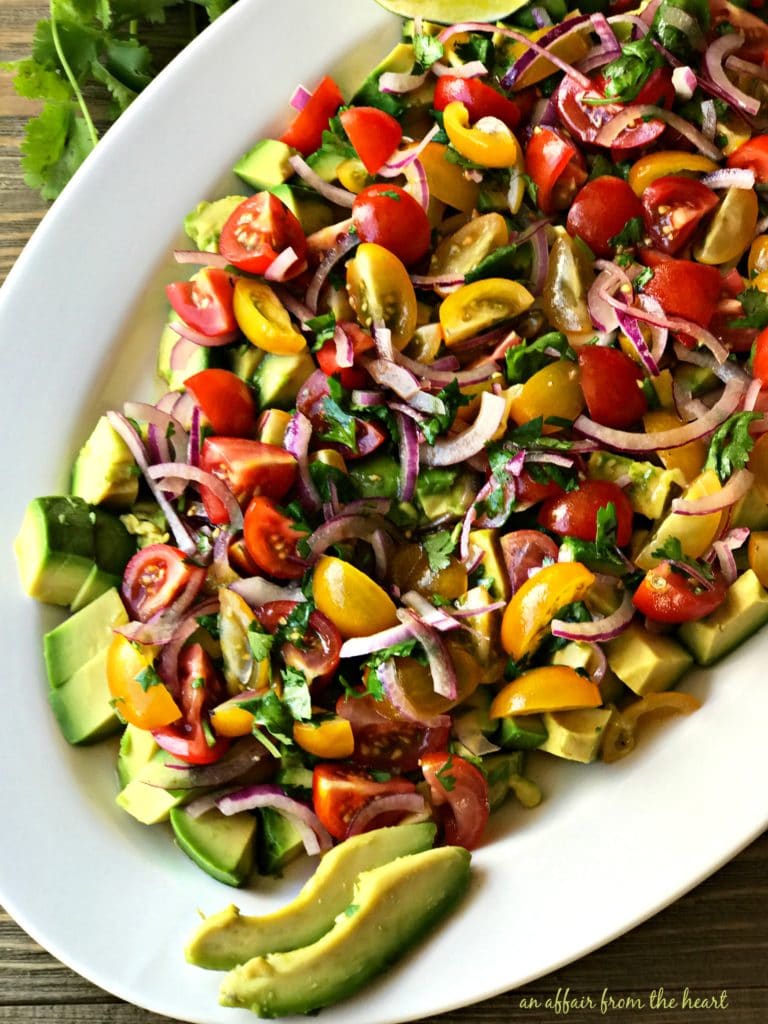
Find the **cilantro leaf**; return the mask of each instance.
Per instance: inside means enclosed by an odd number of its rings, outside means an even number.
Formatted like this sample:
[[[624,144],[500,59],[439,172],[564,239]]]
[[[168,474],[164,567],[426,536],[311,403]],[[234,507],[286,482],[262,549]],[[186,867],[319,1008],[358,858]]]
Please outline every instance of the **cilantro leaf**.
[[[391,658],[398,657],[408,657],[413,655],[417,643],[415,639],[409,639],[399,644],[393,645],[373,653],[363,664],[364,667],[370,669],[368,676],[375,675],[375,669]]]
[[[651,552],[654,558],[670,562],[677,569],[685,572],[686,568],[693,569],[697,576],[702,576],[709,581],[714,580],[714,573],[710,565],[704,561],[689,557],[684,553],[680,539],[675,536],[671,536],[660,547]]]
[[[723,483],[737,470],[743,469],[747,463],[755,441],[749,433],[750,424],[763,415],[756,412],[741,412],[733,415],[717,428],[712,436],[704,469],[714,469]]]
[[[239,706],[253,714],[255,727],[263,726],[271,736],[280,742],[290,746],[293,742],[293,724],[294,718],[288,705],[281,701],[276,692],[270,689],[266,694],[240,702]]]
[[[306,636],[310,628],[309,621],[312,613],[315,609],[314,601],[308,600],[296,604],[286,617],[284,622],[279,626],[274,635],[275,641],[279,643],[290,643],[297,647],[302,648],[306,646]]]
[[[336,378],[329,376],[328,381],[330,394],[323,399],[322,405],[325,424],[325,431],[319,434],[321,439],[340,443],[357,453],[357,425],[355,417],[343,409],[341,403],[344,399],[344,389]]]
[[[305,325],[315,334],[315,341],[312,347],[312,351],[318,351],[326,342],[334,337],[336,326],[336,318],[333,312],[330,311],[307,320]]]
[[[521,277],[525,278],[529,275],[531,263],[531,248],[529,243],[525,243],[521,246],[513,243],[494,250],[469,271],[465,275],[464,281],[468,284],[478,280],[490,277],[509,277],[515,279]]]
[[[262,661],[269,658],[275,641],[275,636],[267,632],[256,619],[248,625],[248,640],[250,651],[255,661]]]
[[[298,721],[309,721],[312,716],[312,704],[309,686],[304,673],[292,666],[287,666],[281,673],[283,688],[283,701],[290,711],[294,719]]]
[[[458,409],[466,405],[471,401],[470,397],[463,394],[459,387],[458,382],[455,377],[448,385],[439,392],[437,397],[443,402],[445,409],[444,413],[438,413],[424,420],[420,428],[428,444],[433,445],[439,435],[449,428],[455,418]]]
[[[418,34],[414,34],[412,41],[415,59],[422,67],[425,70],[429,69],[433,64],[441,59],[444,55],[444,48],[438,37],[423,33]]]
[[[162,679],[152,665],[149,665],[135,676],[135,681],[139,683],[143,691],[146,692],[152,687],[163,684]]]
[[[424,537],[422,541],[422,547],[427,558],[430,570],[435,573],[447,568],[450,563],[450,556],[457,545],[450,530],[442,530]]]
[[[704,35],[709,29],[711,17],[708,0],[664,0],[656,10],[652,25],[652,35],[665,47],[677,57],[687,61],[698,49],[703,49]],[[669,12],[672,7],[684,11],[693,21],[690,35],[679,28],[669,19]]]
[[[639,216],[629,219],[621,230],[616,235],[609,239],[609,245],[618,249],[628,249],[632,248],[640,242],[644,235],[644,223],[642,217]]]
[[[453,754],[450,754],[446,761],[436,773],[436,778],[440,783],[446,792],[452,792],[456,785],[456,779],[451,770],[453,767]]]
[[[623,45],[621,56],[607,64],[603,70],[603,74],[607,81],[605,96],[612,100],[626,103],[634,101],[652,72],[664,64],[664,60],[661,54],[653,45],[647,35],[638,40]]]
[[[81,117],[76,115],[73,105],[47,103],[41,113],[27,123],[21,149],[25,183],[31,188],[38,189],[45,200],[55,199],[93,148],[86,124]]]
[[[535,373],[551,362],[554,358],[550,350],[558,352],[561,357],[571,359],[575,358],[574,354],[568,343],[566,336],[560,332],[554,331],[543,335],[531,342],[524,342],[507,350],[505,357],[507,381],[511,385],[525,382]]]
[[[729,326],[733,328],[755,328],[761,330],[768,326],[768,295],[755,287],[748,287],[737,296],[743,305],[744,316],[730,322]]]

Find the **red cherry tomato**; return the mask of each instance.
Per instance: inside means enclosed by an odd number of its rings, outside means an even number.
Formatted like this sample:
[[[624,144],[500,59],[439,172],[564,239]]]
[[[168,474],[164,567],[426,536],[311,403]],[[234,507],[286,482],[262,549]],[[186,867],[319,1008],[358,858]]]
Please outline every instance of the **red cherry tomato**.
[[[758,335],[754,342],[751,359],[752,371],[753,376],[761,381],[764,386],[768,386],[768,328],[764,328]]]
[[[332,338],[327,340],[315,354],[321,370],[327,376],[337,375],[341,383],[346,389],[365,388],[370,382],[370,377],[366,370],[360,366],[344,367],[339,367],[337,360],[336,342]],[[361,354],[374,348],[374,341],[370,334],[352,322],[345,322],[339,325],[352,343],[353,351],[353,357],[356,361]]]
[[[315,812],[324,826],[334,838],[341,840],[345,838],[352,820],[361,809],[376,798],[390,795],[415,793],[415,784],[401,778],[393,778],[386,782],[376,781],[373,776],[361,769],[345,767],[337,764],[317,764],[313,773],[313,801]],[[387,822],[377,818],[371,823],[371,827],[393,823],[390,815]],[[395,815],[395,822],[403,815]]]
[[[329,120],[345,102],[340,89],[330,76],[325,76],[311,95],[306,105],[295,117],[291,124],[281,137],[281,141],[297,150],[306,157],[321,146],[323,131],[327,129]]]
[[[206,369],[186,379],[185,387],[193,396],[205,419],[215,434],[220,434],[232,437],[252,437],[255,428],[256,406],[251,390],[242,379],[230,371],[222,369]]]
[[[183,720],[153,731],[153,736],[160,747],[187,763],[199,765],[214,763],[229,749],[230,740],[220,737],[210,744],[208,738],[212,730],[206,731],[204,723],[209,708],[224,698],[225,688],[209,657],[199,643],[183,648],[179,658],[181,700]]]
[[[303,271],[307,248],[306,238],[298,219],[276,196],[269,192],[259,192],[238,205],[223,226],[219,241],[219,251],[231,264],[248,273],[263,275],[280,253],[289,248],[293,249],[296,254],[295,275]]]
[[[644,190],[642,197],[643,214],[647,232],[658,247],[666,253],[676,253],[689,241],[703,217],[714,209],[718,202],[716,193],[695,179],[681,175],[669,175],[657,179]]]
[[[578,354],[581,387],[588,407],[590,417],[605,426],[620,429],[628,428],[641,419],[647,410],[647,399],[640,386],[644,376],[636,363],[621,350],[595,345],[580,347]]]
[[[548,559],[556,563],[558,556],[558,547],[554,540],[541,531],[530,529],[514,530],[501,538],[500,543],[507,573],[510,581],[511,593],[514,594],[528,579],[531,571],[540,568]],[[558,488],[559,493],[563,493],[561,488]]]
[[[397,148],[402,138],[402,129],[398,121],[390,114],[376,107],[358,107],[354,106],[342,111],[340,117],[341,123],[358,156],[370,174],[376,174]]]
[[[727,159],[727,167],[752,169],[755,174],[756,181],[763,184],[768,182],[768,135],[759,135],[749,139],[737,148]]]
[[[339,655],[342,643],[341,635],[331,621],[321,612],[314,610],[309,614],[307,630],[287,639],[281,647],[281,654],[286,664],[302,672],[309,683],[321,683],[329,681],[339,664]],[[279,627],[284,626],[289,615],[297,607],[298,601],[273,601],[261,606],[255,612],[257,619],[270,633],[274,633]]]
[[[709,590],[697,582],[677,571],[668,563],[663,563],[648,571],[633,597],[633,602],[640,612],[653,620],[666,623],[680,623],[699,619],[709,614],[721,605],[726,595],[726,586],[722,579],[717,579]]]
[[[171,307],[188,326],[207,337],[220,337],[236,331],[238,326],[233,313],[233,299],[234,285],[231,277],[224,269],[206,267],[198,271],[191,280],[172,283],[166,286],[166,294]]]
[[[387,699],[378,700],[368,695],[353,697],[343,696],[337,701],[336,713],[350,722],[355,740],[354,761],[369,768],[388,770],[395,764],[398,771],[414,771],[418,766],[420,756],[427,752],[445,748],[449,736],[450,726],[427,726],[420,723],[403,720]]]
[[[524,468],[516,480],[516,499],[519,505],[530,505],[535,504],[547,498],[563,494],[563,488],[553,480],[542,483],[535,480],[525,468]]]
[[[254,494],[264,494],[278,501],[284,497],[293,485],[297,471],[297,464],[294,456],[281,447],[254,440],[218,436],[206,438],[202,447],[200,459],[201,468],[217,476],[229,486],[241,507],[245,506]],[[207,515],[212,523],[219,524],[229,521],[226,510],[221,502],[210,491],[203,487],[201,491]]]
[[[560,119],[569,132],[583,143],[595,144],[597,136],[603,126],[622,111],[623,105],[619,103],[589,103],[584,100],[604,100],[605,81],[600,75],[592,79],[592,87],[586,91],[573,77],[565,76],[554,95],[555,103]],[[655,118],[648,121],[641,121],[623,130],[610,144],[610,149],[621,151],[645,146],[657,139],[664,132],[664,122]]]
[[[732,322],[744,316],[743,304],[736,298],[725,297],[720,299],[715,312],[709,324],[709,330],[732,352],[749,352],[758,334],[757,328],[749,327],[731,327]],[[740,291],[744,288],[743,282]]]
[[[720,274],[718,268],[680,259],[667,259],[655,265],[653,277],[643,286],[643,290],[657,300],[667,315],[688,319],[705,327],[709,325],[716,308],[720,293]]]
[[[537,187],[537,205],[545,213],[568,206],[577,188],[583,184],[587,176],[582,156],[573,145],[555,131],[547,127],[537,126],[533,131],[525,152],[525,170]]]
[[[132,619],[144,622],[171,606],[184,594],[185,607],[189,607],[202,586],[206,573],[204,568],[194,565],[182,550],[159,542],[140,549],[129,561],[125,569],[121,589],[122,596]]]
[[[471,850],[479,845],[489,817],[488,785],[485,776],[474,765],[455,754],[444,752],[426,754],[420,761],[425,779],[430,787],[432,802],[441,814],[446,844],[461,846]]]
[[[616,512],[617,526],[617,542],[620,547],[626,546],[631,540],[633,519],[633,509],[625,493],[613,481],[587,480],[576,489],[565,493],[560,497],[547,500],[542,506],[538,518],[539,524],[552,532],[592,542],[596,539],[597,511],[613,503]]]
[[[670,109],[676,98],[674,87],[672,83],[671,73],[667,67],[654,69],[642,87],[633,103],[639,105],[648,104]]]
[[[415,264],[428,252],[431,242],[431,230],[426,212],[418,201],[403,189],[392,184],[374,184],[364,189],[357,195],[352,208],[353,223],[362,242],[376,243],[392,252],[407,266]]]
[[[244,520],[244,536],[247,551],[255,563],[263,572],[280,579],[296,579],[302,576],[306,568],[306,562],[297,554],[297,543],[307,536],[306,532],[297,530],[292,519],[281,513],[270,498],[257,495],[249,503]]]
[[[452,102],[462,102],[467,109],[470,123],[474,123],[484,117],[492,116],[502,121],[513,132],[520,122],[522,114],[520,108],[514,100],[503,96],[495,90],[477,79],[469,79],[446,75],[437,79],[433,105],[435,110],[442,111]]]
[[[630,219],[643,217],[643,205],[625,180],[611,176],[601,176],[586,183],[576,195],[567,217],[567,230],[570,235],[579,237],[600,257],[610,257],[616,252],[611,240],[620,233]]]

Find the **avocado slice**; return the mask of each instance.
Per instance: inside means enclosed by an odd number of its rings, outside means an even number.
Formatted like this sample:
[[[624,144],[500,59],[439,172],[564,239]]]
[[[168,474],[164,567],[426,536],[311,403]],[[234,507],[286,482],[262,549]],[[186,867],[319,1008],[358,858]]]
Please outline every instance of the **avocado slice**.
[[[406,953],[432,927],[452,909],[468,887],[470,875],[470,852],[460,847],[448,846],[408,855],[363,873],[356,883],[350,904],[339,914],[331,930],[313,944],[296,950],[257,957],[229,972],[220,989],[221,1005],[246,1007],[261,1016],[273,1017],[314,1011],[348,997]]]
[[[83,499],[72,496],[50,496],[33,499],[27,507],[14,548],[22,585],[29,595],[45,602],[65,606],[69,605],[85,582],[95,561],[94,513]]]
[[[547,730],[540,715],[511,716],[500,719],[500,726],[498,741],[502,748],[516,750],[526,750],[538,748],[544,743],[547,737]]]
[[[173,790],[165,789],[156,784],[145,781],[152,769],[174,760],[166,751],[158,748],[148,763],[139,772],[137,776],[131,779],[117,795],[116,804],[141,823],[149,825],[168,820],[171,809],[189,801],[199,792],[188,788]]]
[[[170,823],[179,846],[192,860],[208,874],[225,884],[236,887],[241,886],[247,881],[252,871],[254,862],[254,844],[257,828],[257,817],[247,812],[226,816],[215,807],[195,819],[181,807],[173,807],[170,811]]]
[[[114,711],[107,682],[106,665],[107,649],[103,648],[92,658],[80,667],[60,685],[50,688],[49,701],[65,739],[72,745],[91,743],[117,732],[122,726]]]
[[[749,569],[729,587],[724,601],[717,610],[705,618],[683,624],[679,630],[680,638],[700,665],[708,666],[723,657],[768,622],[768,591],[762,586],[753,570]]]
[[[650,519],[659,519],[664,513],[672,495],[673,489],[683,490],[688,483],[680,469],[669,470],[652,464],[604,452],[595,452],[589,457],[587,465],[588,476],[592,479],[613,481],[629,478],[629,483],[625,491],[635,512]]]
[[[159,749],[151,732],[137,727],[129,723],[126,727],[121,738],[119,748],[117,766],[118,777],[121,787],[127,786],[129,782],[138,776],[143,768],[149,763]]]
[[[200,251],[217,252],[220,234],[224,225],[234,211],[247,197],[242,195],[231,195],[212,201],[202,201],[184,218],[184,231]]]
[[[236,162],[233,168],[233,172],[256,191],[270,190],[286,182],[293,176],[294,172],[289,160],[297,151],[282,141],[271,139],[262,139]]]
[[[102,416],[80,451],[73,466],[71,492],[92,505],[104,504],[115,509],[128,509],[138,496],[139,472],[133,456],[125,442],[113,428],[106,416]]]
[[[674,686],[691,665],[693,660],[690,654],[671,636],[650,633],[637,623],[632,623],[623,633],[606,644],[605,648],[610,668],[633,692],[639,695],[666,690]]]
[[[510,596],[510,582],[499,541],[499,531],[495,529],[478,529],[470,532],[469,537],[470,551],[473,545],[481,549],[483,553],[481,564],[484,574],[489,580],[488,588],[493,598],[497,600],[508,600]]]
[[[78,670],[102,651],[106,651],[112,639],[114,627],[128,622],[128,617],[117,589],[112,588],[44,635],[43,642],[44,656],[49,683],[52,689],[62,685]]]
[[[314,943],[332,928],[336,917],[351,904],[356,880],[361,873],[402,856],[430,849],[437,829],[430,823],[418,823],[374,830],[347,840],[329,851],[320,862],[316,871],[293,901],[278,911],[261,917],[245,916],[233,905],[205,920],[186,947],[185,954],[189,962],[204,968],[226,970],[262,954],[292,950]]]
[[[288,816],[281,814],[273,808],[265,807],[260,810],[261,823],[257,853],[258,857],[258,870],[263,875],[279,875],[285,866],[301,854],[304,848],[301,834]]]
[[[611,709],[595,708],[545,713],[543,719],[548,734],[546,739],[539,749],[562,758],[583,763],[590,763],[597,758],[601,748],[605,729],[613,714]]]
[[[267,354],[261,361],[253,374],[252,383],[257,393],[258,404],[260,409],[275,407],[281,409],[290,409],[294,404],[300,388],[316,369],[314,361],[308,350],[305,349],[298,353],[287,355]]]
[[[121,575],[106,572],[98,566],[94,564],[88,576],[70,604],[70,611],[74,613],[79,611],[109,590],[119,588],[121,584]]]

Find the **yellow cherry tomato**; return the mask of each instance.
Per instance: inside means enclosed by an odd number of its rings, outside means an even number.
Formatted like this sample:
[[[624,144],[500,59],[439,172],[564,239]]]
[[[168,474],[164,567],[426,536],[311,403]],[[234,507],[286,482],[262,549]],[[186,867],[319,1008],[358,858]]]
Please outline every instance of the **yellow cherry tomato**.
[[[501,628],[501,639],[504,650],[518,660],[536,649],[546,633],[552,620],[561,608],[583,598],[594,582],[595,577],[585,566],[577,562],[563,562],[545,567],[527,580],[514,594],[505,611]]]
[[[138,644],[117,633],[113,637],[108,648],[106,669],[108,686],[114,702],[115,709],[122,719],[142,729],[152,730],[169,724],[181,718],[181,712],[166,686],[162,682],[153,667],[155,657],[158,652],[158,647]]]
[[[590,46],[585,37],[586,33],[581,31],[571,32],[557,40],[548,47],[549,52],[570,64],[576,63],[584,58],[589,50]],[[513,91],[519,91],[541,81],[559,69],[543,56],[537,56],[513,86]],[[516,41],[505,46],[505,52],[515,59],[523,55],[529,48],[522,43]],[[524,33],[533,41],[537,41],[550,31],[549,26]],[[575,12],[563,20],[564,24],[578,12]]]
[[[721,511],[704,515],[688,516],[678,513],[670,513],[665,517],[635,560],[638,567],[645,570],[653,568],[661,559],[653,555],[654,551],[664,546],[670,538],[676,537],[680,542],[684,554],[690,558],[698,558],[706,552],[719,531],[722,515]],[[709,469],[700,473],[686,489],[681,496],[686,500],[692,500],[716,494],[723,488],[716,471]]]
[[[749,287],[755,288],[764,293],[768,294],[768,269],[760,272],[753,278],[749,282]]]
[[[661,177],[689,172],[693,174],[704,174],[717,169],[717,163],[702,155],[683,151],[668,150],[656,152],[642,157],[633,164],[627,179],[628,183],[639,198],[645,189],[656,180]]]
[[[479,185],[465,177],[463,170],[460,166],[446,159],[447,146],[439,143],[429,143],[422,152],[421,159],[425,172],[431,196],[456,209],[469,214],[476,207],[479,193]]]
[[[354,257],[347,265],[347,290],[351,304],[359,323],[369,329],[377,322],[383,323],[392,333],[392,342],[396,349],[402,350],[413,337],[417,323],[417,300],[413,284],[403,263],[390,251],[375,243],[362,243],[357,249]]]
[[[527,671],[501,689],[492,702],[490,712],[492,718],[599,707],[602,703],[599,687],[569,666],[544,666]]]
[[[693,252],[695,259],[707,265],[718,265],[738,259],[747,249],[754,236],[759,213],[757,195],[754,189],[743,189],[729,188],[713,215],[703,240],[695,245]]]
[[[351,158],[342,162],[337,169],[337,177],[340,183],[343,187],[356,194],[360,193],[366,186],[372,183],[373,179],[368,173],[363,163],[359,159]]]
[[[283,355],[294,354],[303,350],[307,346],[304,336],[294,328],[287,311],[271,288],[264,282],[246,278],[238,278],[234,290],[233,309],[238,325],[250,342],[266,352]]]
[[[515,166],[519,162],[520,147],[512,131],[499,118],[489,117],[480,118],[474,125],[470,126],[468,110],[463,103],[455,101],[448,104],[443,113],[443,125],[452,145],[461,155],[479,165],[491,168],[506,168]]]
[[[315,722],[295,722],[293,728],[293,737],[298,746],[313,755],[325,759],[348,758],[354,751],[354,737],[350,722],[340,717],[334,717]]]
[[[568,236],[562,229],[558,229],[550,253],[546,279],[542,294],[542,307],[552,328],[565,332],[581,333],[594,330],[587,306],[587,296],[594,279],[593,258],[580,239]]]
[[[562,359],[553,362],[535,373],[523,384],[518,393],[511,398],[510,415],[519,426],[538,417],[556,417],[573,420],[580,414],[584,406],[584,400],[579,381],[578,365],[571,361]],[[545,426],[545,432],[553,432],[558,428]]]
[[[689,483],[700,473],[707,455],[707,446],[700,438],[678,448],[658,451],[658,456],[666,468],[670,470],[679,469]],[[672,410],[663,409],[647,412],[643,418],[645,428],[649,433],[678,428],[683,425],[682,419]]]
[[[269,657],[257,661],[253,655],[249,639],[249,632],[256,618],[250,607],[244,599],[233,591],[226,588],[219,588],[220,610],[220,640],[224,674],[227,684],[228,692],[233,695],[245,689],[256,690],[265,690],[269,687],[271,674]]]
[[[763,586],[768,586],[768,532],[762,531],[751,531],[748,546],[748,559],[749,565]]]
[[[629,754],[636,744],[636,732],[640,719],[650,715],[654,717],[671,713],[689,714],[697,710],[701,705],[699,700],[689,694],[675,691],[668,691],[648,694],[612,716],[606,728],[602,748],[602,759],[610,764]]]
[[[431,672],[426,666],[410,657],[399,657],[394,659],[398,682],[414,709],[425,718],[429,718],[446,713],[469,698],[480,685],[483,675],[483,670],[475,657],[456,640],[451,639],[446,641],[446,646],[455,670],[457,679],[457,696],[452,700],[435,693]]]
[[[500,214],[491,212],[474,218],[446,237],[442,239],[436,248],[430,262],[430,271],[432,275],[461,277],[473,269],[484,259],[496,250],[507,245],[509,241],[509,232],[506,221]]]
[[[757,274],[761,274],[768,270],[768,234],[761,234],[756,237],[752,243],[749,251],[748,260],[748,275],[750,278]]]
[[[336,557],[324,555],[320,558],[315,567],[312,580],[313,596],[317,608],[330,619],[344,638],[367,636],[398,624],[395,605],[385,591],[371,578],[351,564]]]
[[[224,702],[210,711],[210,720],[214,731],[217,735],[232,738],[248,735],[251,733],[254,722],[254,715],[245,708],[240,706],[240,702],[235,698]]]
[[[440,305],[439,316],[445,342],[449,347],[486,330],[501,322],[517,316],[526,311],[534,303],[534,297],[523,285],[505,278],[487,278],[464,285],[447,296]]]

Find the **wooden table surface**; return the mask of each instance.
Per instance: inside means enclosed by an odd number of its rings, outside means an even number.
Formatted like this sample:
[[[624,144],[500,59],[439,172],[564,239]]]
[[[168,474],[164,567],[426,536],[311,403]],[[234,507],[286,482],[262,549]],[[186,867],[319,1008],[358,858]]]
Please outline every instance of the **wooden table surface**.
[[[608,946],[521,989],[433,1020],[434,1024],[542,1024],[565,1017],[578,1024],[596,1021],[666,1024],[710,1024],[767,1024],[768,1012],[768,836],[764,835],[707,881],[666,910]],[[72,973],[38,946],[0,908],[0,1021],[69,1024],[151,1024],[165,1019],[123,1003]],[[0,282],[5,276],[45,211],[45,204],[23,184],[18,153],[25,119],[35,106],[15,96],[8,75],[0,75]],[[0,61],[26,56],[35,21],[44,15],[46,5],[38,0],[0,0]],[[690,997],[717,999],[718,1008],[691,1010],[658,1007],[658,992],[663,986],[664,998],[676,998],[679,1006],[687,987]],[[567,1009],[581,1000],[590,995],[596,1007],[591,1010]],[[173,27],[165,29],[160,43],[168,49],[174,42]],[[762,796],[766,780],[755,780],[756,792]],[[599,877],[584,881],[599,890]],[[332,1010],[322,1016],[332,1021]]]

